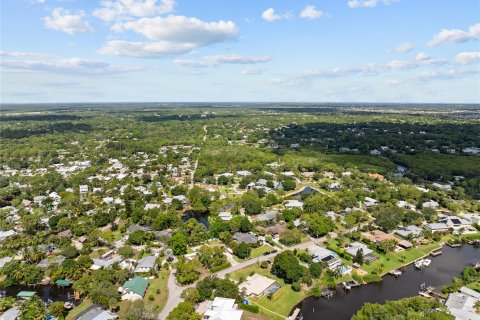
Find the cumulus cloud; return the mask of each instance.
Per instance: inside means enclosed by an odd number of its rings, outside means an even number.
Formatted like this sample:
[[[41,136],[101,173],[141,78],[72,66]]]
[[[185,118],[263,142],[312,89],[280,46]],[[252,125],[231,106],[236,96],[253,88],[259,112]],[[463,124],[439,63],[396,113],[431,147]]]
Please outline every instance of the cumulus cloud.
[[[377,4],[382,3],[386,5],[388,5],[395,1],[393,0],[349,0],[347,3],[347,5],[351,8],[358,8],[363,7],[372,8],[377,6]]]
[[[262,12],[262,18],[267,21],[271,22],[277,20],[284,19],[288,19],[290,18],[290,14],[288,13],[282,15],[276,14],[274,9],[273,8],[269,8]]]
[[[122,20],[129,17],[148,17],[156,15],[168,13],[172,11],[175,5],[175,0],[119,0],[115,1],[100,1],[102,7],[95,10],[93,15],[102,20],[107,21],[111,21]]]
[[[11,59],[3,59],[0,61],[0,65],[5,71],[26,72],[36,72],[59,73],[73,75],[109,75],[125,73],[141,69],[137,67],[129,67],[113,65],[105,62],[79,58],[74,57],[70,58],[60,58],[47,55],[32,53],[10,52],[2,52],[2,56],[11,57]]]
[[[270,61],[272,57],[266,56],[247,56],[232,54],[226,54],[224,55],[215,55],[202,57],[202,60],[175,60],[174,63],[180,65],[188,67],[214,67],[220,64],[251,64],[262,63]]]
[[[480,39],[480,23],[476,23],[468,28],[468,30],[466,31],[458,29],[442,29],[439,33],[435,34],[428,44],[429,47],[434,47],[443,44],[452,44],[464,42],[472,40],[476,40]]]
[[[414,49],[414,45],[412,43],[408,42],[404,42],[396,46],[393,50],[394,52],[401,53],[406,53],[411,51]]]
[[[317,19],[325,15],[324,14],[322,11],[316,9],[316,6],[312,5],[308,5],[301,11],[300,16],[302,18],[310,19],[312,20]]]
[[[171,15],[166,17],[143,18],[133,21],[124,22],[121,26],[121,30],[129,30],[142,35],[151,42],[135,42],[120,40],[112,40],[100,49],[101,54],[122,56],[141,57],[162,57],[187,53],[196,48],[235,39],[238,34],[238,27],[231,21],[206,22],[196,18],[181,16],[175,16]]]
[[[464,65],[473,63],[478,62],[480,61],[480,52],[476,51],[478,52],[462,52],[456,55],[455,59],[454,60],[455,63],[460,65]]]
[[[80,11],[73,13],[68,10],[61,8],[55,8],[52,12],[51,16],[43,18],[45,28],[61,31],[66,33],[72,35],[76,33],[84,33],[93,32],[94,30],[91,26],[88,21],[84,20],[85,16],[84,11]]]

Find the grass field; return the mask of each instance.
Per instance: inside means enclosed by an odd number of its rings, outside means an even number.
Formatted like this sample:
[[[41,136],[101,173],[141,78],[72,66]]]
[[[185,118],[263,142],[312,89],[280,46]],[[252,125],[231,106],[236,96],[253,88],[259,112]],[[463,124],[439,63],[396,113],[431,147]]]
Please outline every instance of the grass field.
[[[167,301],[168,297],[168,290],[167,283],[170,270],[161,270],[159,273],[159,277],[155,279],[149,281],[149,286],[146,294],[144,298],[145,304],[153,304],[155,312],[160,312],[164,307]],[[147,298],[151,295],[154,296],[154,300],[152,301]],[[157,288],[160,291],[157,295]]]

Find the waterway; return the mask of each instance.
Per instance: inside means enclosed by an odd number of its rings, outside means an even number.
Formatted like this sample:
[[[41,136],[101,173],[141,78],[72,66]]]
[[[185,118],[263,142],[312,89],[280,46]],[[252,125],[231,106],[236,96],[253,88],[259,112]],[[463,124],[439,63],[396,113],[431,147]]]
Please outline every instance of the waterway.
[[[199,223],[203,224],[208,230],[209,226],[208,215],[207,213],[202,214],[193,212],[194,211],[188,210],[186,211],[185,211],[182,217],[182,220],[185,222],[190,219],[192,218],[196,219]]]
[[[468,245],[464,245],[459,248],[452,248],[445,245],[442,249],[442,255],[435,257],[429,257],[432,261],[431,265],[427,268],[423,270],[416,270],[413,265],[409,265],[402,270],[402,275],[397,278],[389,275],[385,276],[381,282],[369,284],[352,289],[349,293],[340,287],[337,287],[335,295],[330,299],[316,299],[312,297],[307,298],[294,308],[300,308],[303,316],[303,320],[346,320],[351,318],[362,306],[365,302],[382,303],[388,300],[395,300],[418,295],[421,284],[424,283],[428,286],[434,286],[439,292],[442,286],[451,283],[453,276],[459,276],[464,267],[469,264],[480,260],[480,248]]]

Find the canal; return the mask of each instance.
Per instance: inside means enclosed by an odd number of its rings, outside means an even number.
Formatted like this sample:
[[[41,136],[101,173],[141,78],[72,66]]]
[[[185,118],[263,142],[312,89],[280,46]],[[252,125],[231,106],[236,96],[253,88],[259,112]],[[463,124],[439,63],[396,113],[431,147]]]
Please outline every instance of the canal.
[[[402,275],[398,278],[388,275],[383,278],[383,281],[362,286],[357,288],[353,288],[350,292],[346,292],[342,288],[338,287],[334,296],[330,299],[326,299],[322,298],[318,299],[311,297],[307,298],[294,308],[300,308],[303,316],[303,320],[346,320],[351,318],[362,306],[365,302],[382,303],[388,300],[394,300],[418,295],[421,284],[424,283],[428,286],[433,286],[439,291],[441,287],[451,282],[453,276],[459,276],[464,267],[470,263],[480,260],[480,248],[468,245],[464,245],[459,248],[452,248],[445,245],[442,250],[443,254],[436,257],[429,257],[432,261],[431,265],[427,268],[421,271],[415,269],[413,265],[407,266],[402,271]]]

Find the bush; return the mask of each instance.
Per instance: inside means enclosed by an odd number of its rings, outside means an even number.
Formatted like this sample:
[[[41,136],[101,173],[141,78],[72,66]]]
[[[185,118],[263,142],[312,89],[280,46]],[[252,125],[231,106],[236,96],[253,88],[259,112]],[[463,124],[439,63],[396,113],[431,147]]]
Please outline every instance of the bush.
[[[259,311],[259,307],[255,305],[250,305],[242,303],[241,303],[237,306],[241,309],[254,313],[258,313]]]
[[[225,269],[230,267],[232,263],[228,262],[227,263],[214,267],[210,269],[211,273],[214,273]]]
[[[293,291],[299,292],[301,290],[301,286],[299,282],[293,282],[291,286]]]
[[[148,297],[149,300],[152,301],[155,299],[154,295],[150,294]]]

